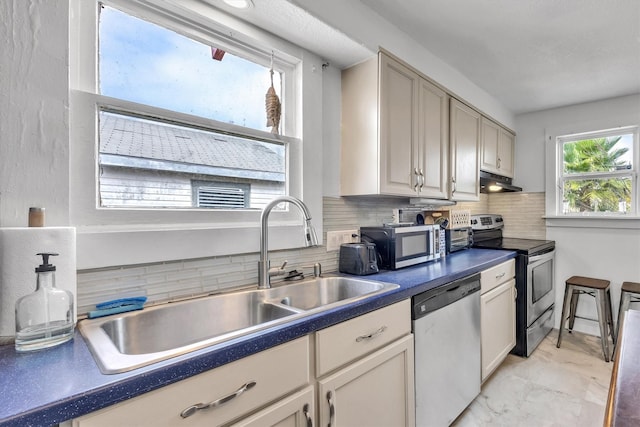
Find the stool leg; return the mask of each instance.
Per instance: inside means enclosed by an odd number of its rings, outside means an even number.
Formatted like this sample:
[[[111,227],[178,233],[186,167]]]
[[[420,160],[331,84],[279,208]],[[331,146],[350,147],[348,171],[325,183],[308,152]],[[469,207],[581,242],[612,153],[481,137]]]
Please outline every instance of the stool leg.
[[[611,297],[610,288],[607,288],[606,293],[606,301],[607,321],[609,328],[609,334],[611,335],[614,349],[617,341],[617,332],[614,325],[613,321],[612,310]]]
[[[564,326],[567,319],[569,309],[571,304],[572,292],[573,289],[572,286],[567,284],[565,287],[565,291],[564,296],[561,317],[561,321],[558,336],[557,344],[557,348],[560,348]]]
[[[572,292],[570,304],[569,319],[569,326],[568,328],[570,333],[571,333],[574,327],[576,313],[578,300],[579,296],[582,292],[574,289]]]
[[[622,290],[620,300],[618,316],[617,329],[617,341],[614,347],[614,355],[617,350],[620,340],[620,333],[622,332],[622,328],[624,321],[624,313],[628,310],[630,303],[630,294]]]
[[[600,330],[601,340],[605,361],[609,363],[609,348],[606,322],[606,313],[605,298],[604,291],[600,290],[596,290],[596,303],[598,319]]]

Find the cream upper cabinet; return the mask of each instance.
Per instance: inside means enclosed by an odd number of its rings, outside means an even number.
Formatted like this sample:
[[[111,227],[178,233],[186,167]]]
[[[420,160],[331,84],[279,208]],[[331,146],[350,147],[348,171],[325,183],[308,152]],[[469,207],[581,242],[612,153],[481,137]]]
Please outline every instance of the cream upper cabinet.
[[[512,178],[514,173],[513,163],[515,136],[510,132],[487,118],[482,117],[482,145],[481,164],[480,169],[485,171],[494,173]]]
[[[374,194],[447,198],[448,155],[448,94],[408,67],[381,52],[377,57],[342,71],[342,130],[341,195],[370,195]]]
[[[452,98],[450,102],[450,162],[452,170],[450,199],[458,201],[479,201],[479,175],[480,155],[481,113]]]
[[[515,318],[516,307],[515,302],[516,297],[515,284],[515,262],[513,259],[481,272],[481,339],[482,381],[486,380],[505,359],[516,343]]]

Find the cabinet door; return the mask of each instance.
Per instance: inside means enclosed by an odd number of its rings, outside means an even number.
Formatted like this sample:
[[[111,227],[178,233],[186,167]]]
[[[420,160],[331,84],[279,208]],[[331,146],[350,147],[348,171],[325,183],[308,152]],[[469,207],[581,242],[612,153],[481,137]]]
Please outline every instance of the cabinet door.
[[[448,198],[448,162],[449,140],[448,132],[449,114],[449,97],[445,92],[426,80],[421,79],[419,97],[420,102],[418,122],[419,127],[417,145],[419,156],[419,197]]]
[[[514,153],[515,136],[501,127],[499,134],[498,155],[498,167],[501,175],[513,178],[514,174],[514,163],[513,159]]]
[[[366,427],[383,426],[415,426],[415,419],[413,365],[414,361],[413,336],[409,335],[333,374],[319,382],[319,425]]]
[[[480,169],[486,171],[494,173],[499,173],[499,168],[498,151],[500,128],[497,124],[483,117],[482,120],[482,139],[481,162]]]
[[[232,427],[261,427],[265,426],[280,427],[305,427],[313,424],[314,410],[314,398],[313,387],[310,386],[303,390],[290,396],[239,422],[232,424]]]
[[[420,77],[414,72],[385,55],[380,55],[381,74],[380,85],[380,189],[382,194],[405,195],[415,195],[418,183],[415,171],[418,167],[417,160],[417,153],[414,153],[414,143],[417,133],[417,117],[418,101],[417,96]]]
[[[450,161],[452,173],[451,194],[450,199],[458,201],[479,201],[479,159],[481,114],[455,99],[450,100],[450,149],[451,157]]]
[[[482,382],[486,379],[502,362],[515,345],[515,279],[511,279],[505,283],[481,295],[481,336],[482,358]]]

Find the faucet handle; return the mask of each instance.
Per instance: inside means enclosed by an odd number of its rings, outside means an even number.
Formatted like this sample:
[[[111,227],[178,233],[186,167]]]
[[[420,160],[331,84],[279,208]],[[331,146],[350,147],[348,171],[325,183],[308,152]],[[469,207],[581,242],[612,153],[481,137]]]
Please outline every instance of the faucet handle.
[[[285,274],[285,266],[287,265],[287,261],[286,259],[280,267],[273,267],[268,270],[268,275],[271,276],[280,276]]]

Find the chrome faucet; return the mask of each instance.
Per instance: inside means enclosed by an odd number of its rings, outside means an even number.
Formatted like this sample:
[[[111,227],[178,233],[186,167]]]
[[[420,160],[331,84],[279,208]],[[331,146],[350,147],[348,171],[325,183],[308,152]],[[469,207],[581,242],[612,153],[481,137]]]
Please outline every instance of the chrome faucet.
[[[305,226],[304,230],[305,236],[305,243],[307,247],[314,246],[318,244],[316,233],[311,223],[311,216],[308,209],[304,203],[296,198],[288,196],[280,196],[273,200],[265,206],[261,214],[260,247],[260,259],[258,265],[258,269],[259,289],[265,289],[270,288],[270,277],[284,274],[284,267],[287,261],[279,268],[270,268],[270,262],[268,258],[268,218],[271,211],[275,206],[283,202],[287,202],[296,206],[301,210],[305,218]]]

